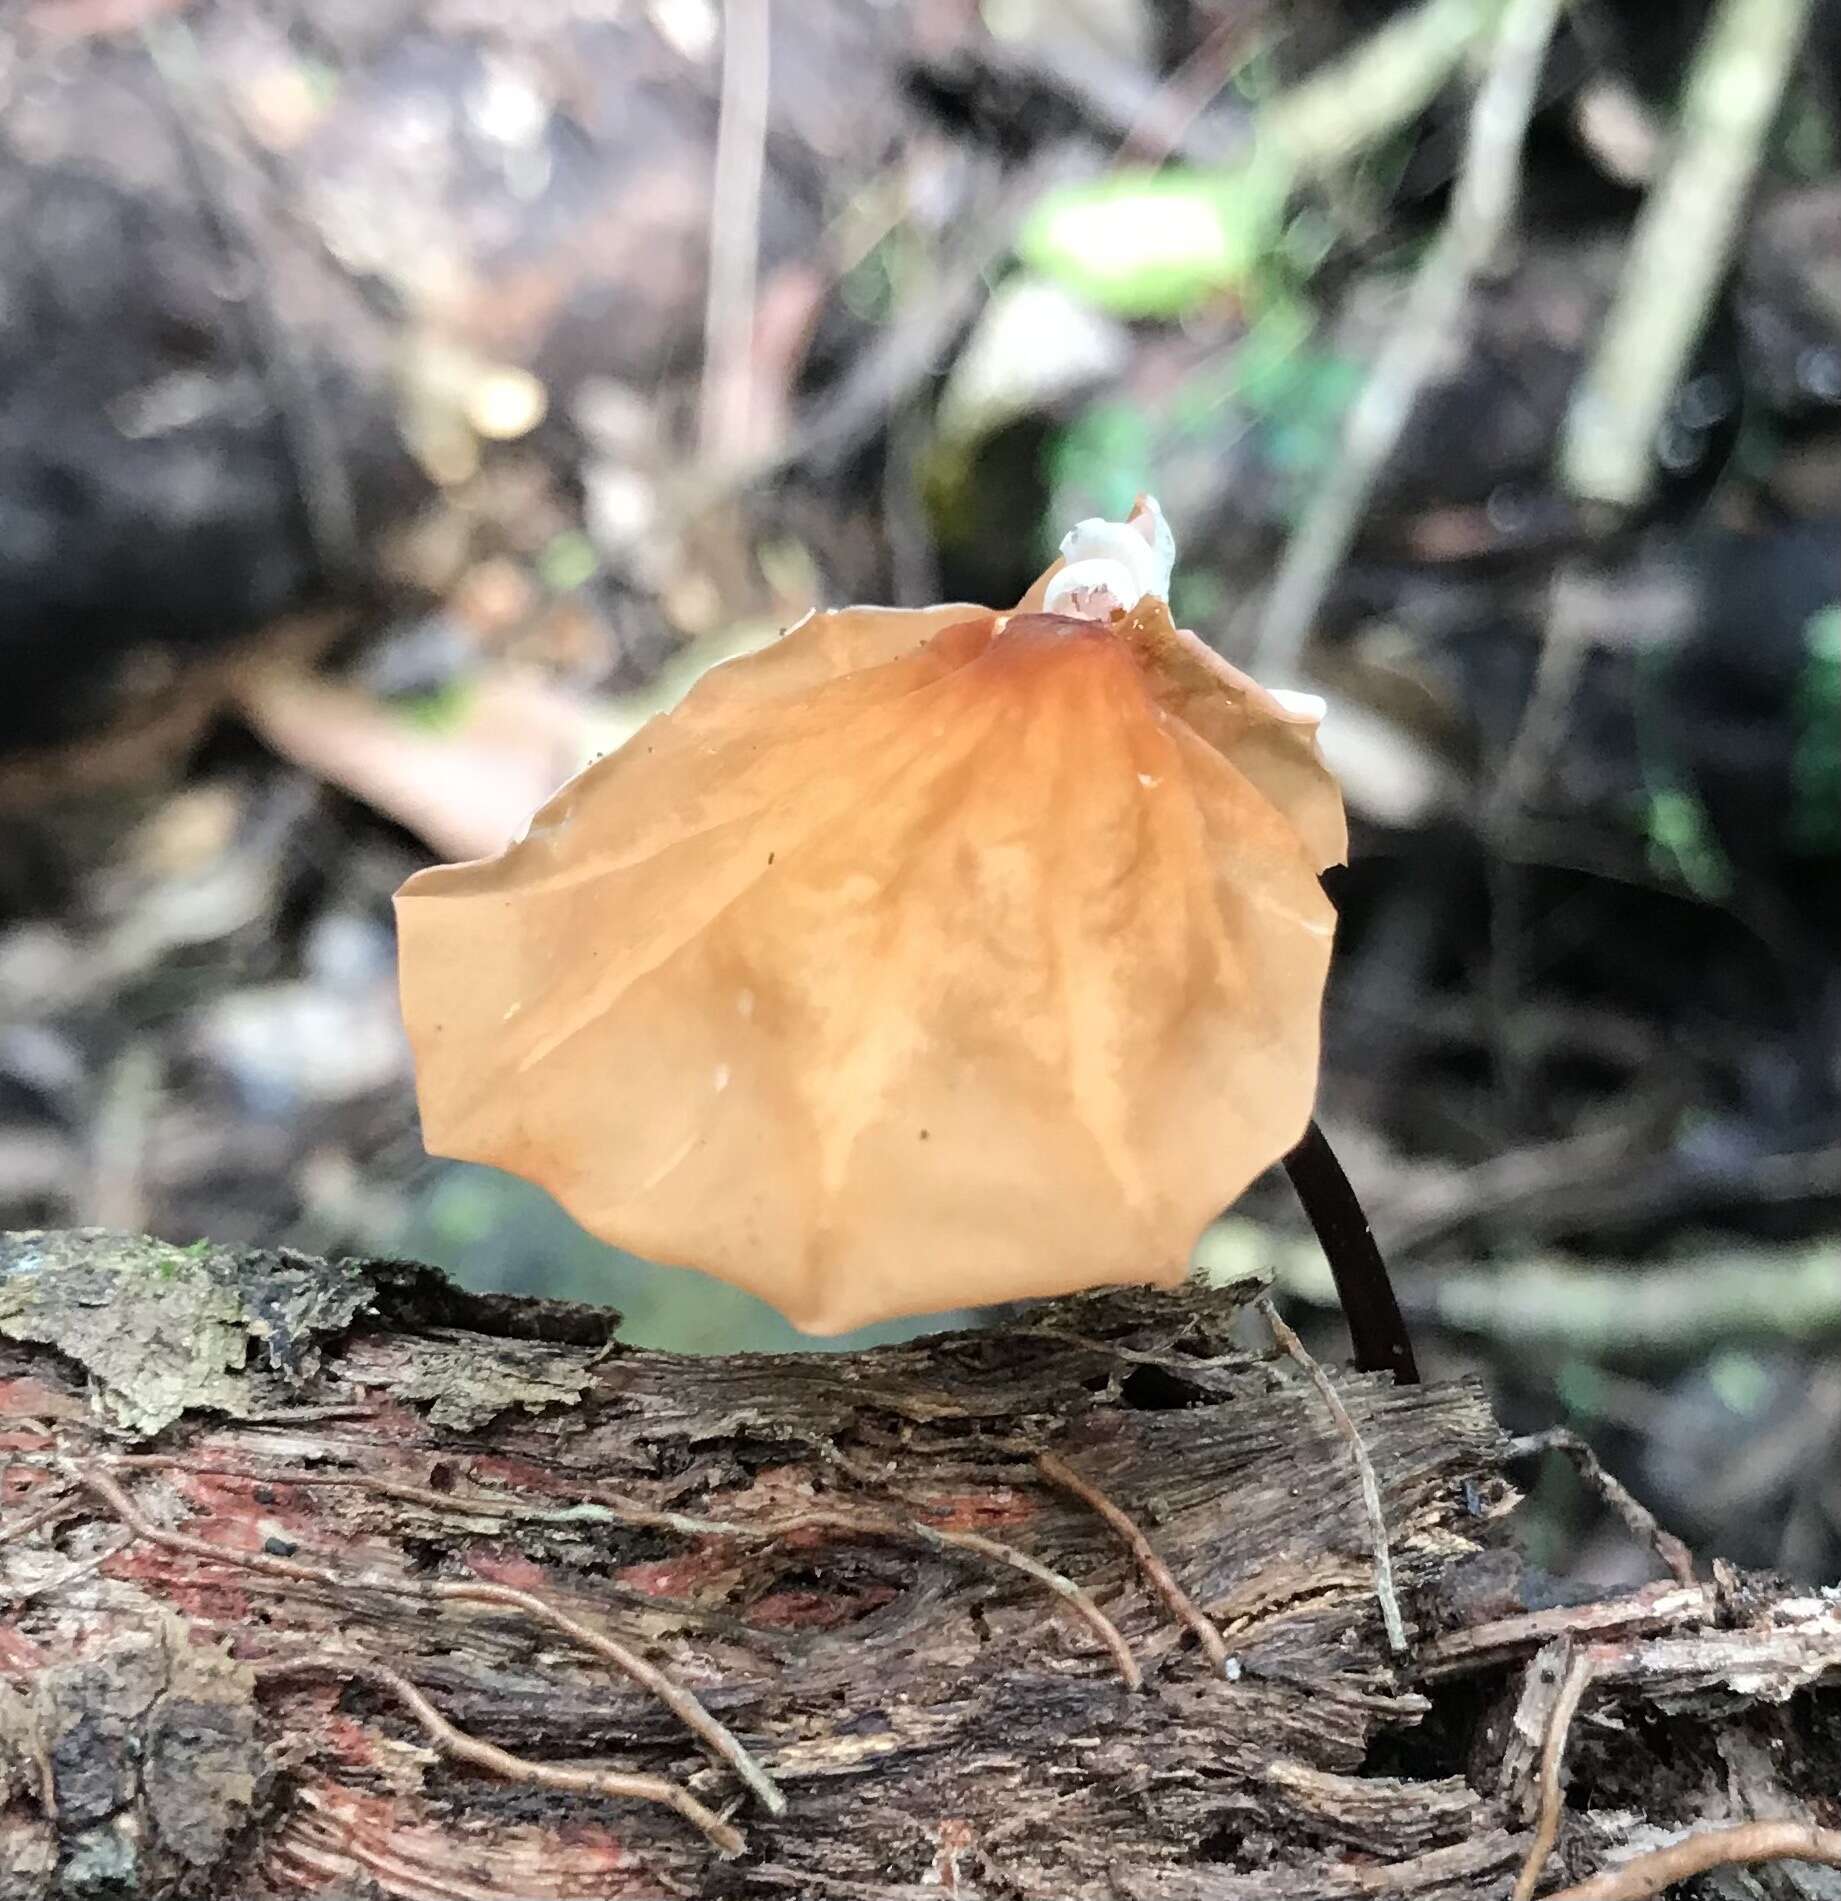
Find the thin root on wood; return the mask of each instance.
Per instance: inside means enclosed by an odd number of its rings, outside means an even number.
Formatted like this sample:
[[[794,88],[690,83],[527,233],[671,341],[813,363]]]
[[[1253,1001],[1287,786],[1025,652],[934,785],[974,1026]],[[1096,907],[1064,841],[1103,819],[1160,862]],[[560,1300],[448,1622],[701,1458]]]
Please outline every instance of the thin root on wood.
[[[1142,1688],[1142,1675],[1127,1640],[1086,1591],[1069,1578],[1012,1547],[977,1533],[947,1531],[914,1520],[896,1528],[929,1543],[980,1555],[1022,1571],[1056,1593],[1090,1626],[1110,1653],[1127,1687],[1134,1691]]]
[[[415,1684],[392,1669],[362,1659],[328,1655],[263,1661],[252,1666],[259,1680],[275,1681],[301,1677],[331,1677],[370,1684],[394,1697],[413,1716],[441,1755],[483,1768],[508,1781],[567,1792],[652,1802],[671,1808],[700,1830],[725,1858],[740,1854],[746,1845],[742,1833],[668,1778],[586,1767],[536,1762],[483,1741],[458,1728],[433,1706]]]
[[[1182,1588],[1141,1529],[1125,1511],[1053,1453],[1043,1451],[1036,1459],[1038,1470],[1053,1484],[1075,1497],[1104,1520],[1130,1550],[1140,1570],[1179,1621],[1195,1634],[1216,1673],[1231,1679],[1237,1674],[1235,1662],[1216,1626]]]
[[[23,1537],[60,1516],[69,1506],[75,1487],[54,1485],[46,1488],[50,1495],[22,1516],[0,1526],[0,1545],[4,1545]]]
[[[1007,1543],[979,1533],[950,1530],[917,1519],[874,1511],[817,1509],[745,1522],[659,1511],[625,1502],[607,1507],[625,1523],[677,1531],[687,1535],[731,1538],[760,1543],[775,1542],[806,1531],[826,1531],[905,1542],[916,1542],[977,1556],[1023,1573],[1056,1594],[1088,1624],[1113,1659],[1126,1686],[1134,1691],[1142,1688],[1142,1673],[1125,1637],[1092,1597],[1071,1578]]]
[[[72,1460],[63,1462],[65,1473],[92,1493],[139,1539],[189,1556],[295,1582],[317,1585],[341,1593],[360,1588],[421,1602],[473,1602],[520,1610],[563,1632],[654,1695],[719,1758],[729,1764],[772,1815],[785,1813],[786,1797],[742,1743],[704,1708],[693,1694],[635,1652],[532,1592],[477,1580],[412,1581],[369,1572],[346,1574],[331,1567],[269,1553],[233,1551],[208,1539],[163,1528],[147,1518],[117,1481],[100,1467]]]
[[[1643,1854],[1548,1897],[1546,1901],[1648,1901],[1687,1879],[1716,1868],[1779,1861],[1797,1861],[1841,1867],[1841,1832],[1792,1821],[1763,1821],[1698,1831],[1669,1846]]]
[[[1559,1451],[1571,1461],[1582,1482],[1608,1506],[1637,1537],[1647,1543],[1676,1580],[1686,1586],[1695,1582],[1692,1553],[1684,1542],[1662,1527],[1656,1517],[1605,1468],[1591,1447],[1568,1428],[1558,1427],[1516,1438],[1507,1450],[1512,1458],[1534,1457],[1549,1451]]]
[[[258,1485],[354,1488],[393,1502],[423,1505],[436,1511],[536,1523],[578,1523],[598,1519],[632,1528],[667,1531],[686,1537],[731,1538],[765,1545],[808,1531],[828,1531],[960,1551],[1023,1573],[1061,1598],[1089,1627],[1113,1659],[1127,1688],[1142,1688],[1142,1673],[1124,1636],[1086,1590],[1063,1573],[1007,1543],[980,1533],[956,1531],[876,1510],[816,1509],[743,1522],[653,1508],[598,1487],[591,1500],[554,1508],[537,1507],[510,1496],[472,1496],[379,1479],[365,1473],[308,1473],[289,1470],[257,1471],[196,1463],[163,1455],[130,1455],[110,1461],[117,1468],[164,1469]]]

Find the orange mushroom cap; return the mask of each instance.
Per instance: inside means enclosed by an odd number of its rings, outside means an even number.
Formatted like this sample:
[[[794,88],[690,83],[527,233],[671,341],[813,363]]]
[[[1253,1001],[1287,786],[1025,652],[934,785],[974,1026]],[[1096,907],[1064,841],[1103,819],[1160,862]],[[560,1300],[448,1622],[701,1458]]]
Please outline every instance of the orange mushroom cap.
[[[419,872],[397,894],[403,997],[429,1150],[498,1166],[542,1184],[596,1235],[658,1261],[697,1267],[759,1294],[808,1332],[839,1332],[882,1318],[1123,1282],[1179,1283],[1204,1226],[1304,1133],[1316,1086],[1320,1008],[1335,919],[1316,877],[1347,845],[1340,795],[1317,749],[1314,726],[1175,626],[1157,594],[1098,619],[1037,611],[1041,582],[1021,608],[850,609],[812,615],[768,649],[712,669],[681,703],[567,784],[497,857]]]

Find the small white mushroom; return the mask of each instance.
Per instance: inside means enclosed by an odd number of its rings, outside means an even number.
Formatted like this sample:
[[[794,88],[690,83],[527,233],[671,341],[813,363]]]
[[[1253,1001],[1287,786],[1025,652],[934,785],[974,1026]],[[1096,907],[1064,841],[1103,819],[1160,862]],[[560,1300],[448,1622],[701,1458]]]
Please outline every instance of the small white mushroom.
[[[1111,558],[1098,557],[1069,562],[1048,584],[1044,601],[1045,611],[1077,619],[1106,620],[1115,612],[1126,612],[1135,607],[1145,591],[1128,564]]]
[[[1115,611],[1129,611],[1148,595],[1167,600],[1175,557],[1173,536],[1155,500],[1143,497],[1127,523],[1090,518],[1076,524],[1063,539],[1059,549],[1065,565],[1048,583],[1044,603],[1045,611],[1077,618],[1106,619]]]

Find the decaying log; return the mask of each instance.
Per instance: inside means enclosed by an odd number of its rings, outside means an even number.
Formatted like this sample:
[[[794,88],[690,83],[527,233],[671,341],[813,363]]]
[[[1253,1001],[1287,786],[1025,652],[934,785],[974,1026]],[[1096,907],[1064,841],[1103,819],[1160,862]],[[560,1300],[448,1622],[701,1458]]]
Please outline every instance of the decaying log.
[[[676,1358],[619,1346],[606,1311],[465,1295],[425,1267],[210,1249],[90,1232],[10,1235],[0,1253],[0,1895],[520,1897],[1103,1897],[1153,1901],[1505,1896],[1546,1831],[1545,1891],[1707,1828],[1759,1821],[1833,1828],[1841,1779],[1841,1593],[1793,1595],[1762,1578],[1671,1579],[1606,1602],[1557,1602],[1515,1550],[1506,1442],[1474,1387],[1340,1376],[1336,1387],[1377,1475],[1409,1649],[1391,1652],[1374,1592],[1375,1556],[1348,1443],[1316,1389],[1246,1311],[1256,1288],[1091,1297],[1041,1306],[1026,1323],[847,1356]],[[1037,1461],[1123,1507],[1226,1649],[1217,1665],[1105,1519]],[[1779,1861],[1751,1874],[1771,1894],[1834,1894],[1833,1873]]]

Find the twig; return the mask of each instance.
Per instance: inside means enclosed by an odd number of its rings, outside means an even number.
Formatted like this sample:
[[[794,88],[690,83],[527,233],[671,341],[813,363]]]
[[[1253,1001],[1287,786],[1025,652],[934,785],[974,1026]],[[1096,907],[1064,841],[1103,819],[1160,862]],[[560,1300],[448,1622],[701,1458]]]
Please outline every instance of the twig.
[[[1074,1496],[1106,1522],[1128,1547],[1144,1577],[1161,1596],[1172,1613],[1195,1634],[1215,1671],[1229,1679],[1235,1675],[1234,1661],[1220,1632],[1177,1582],[1140,1527],[1121,1508],[1052,1452],[1041,1452],[1035,1460],[1039,1471],[1052,1483]]]
[[[1574,101],[1570,116],[1573,131],[1607,177],[1629,188],[1647,188],[1655,174],[1664,145],[1663,131],[1652,108],[1626,81],[1602,71],[1585,82]],[[1612,49],[1587,46],[1583,50],[1593,60]]]
[[[1727,270],[1750,186],[1812,10],[1812,0],[1721,0],[1700,42],[1684,88],[1673,151],[1639,214],[1618,290],[1590,366],[1573,393],[1561,441],[1561,471],[1567,487],[1583,499],[1630,509],[1646,499],[1654,478],[1654,442]]]
[[[701,1831],[725,1858],[741,1853],[746,1843],[741,1832],[703,1805],[690,1792],[665,1777],[536,1762],[483,1741],[458,1728],[437,1710],[411,1681],[387,1667],[357,1659],[330,1655],[260,1661],[251,1666],[258,1679],[275,1680],[307,1676],[329,1676],[368,1683],[389,1693],[411,1713],[441,1754],[480,1766],[511,1782],[577,1793],[652,1802],[672,1808]]]
[[[1441,357],[1475,278],[1490,258],[1514,213],[1521,150],[1546,50],[1562,0],[1509,0],[1495,36],[1488,69],[1472,110],[1462,166],[1447,221],[1409,288],[1404,304],[1346,421],[1337,461],[1288,544],[1262,614],[1252,664],[1260,676],[1295,684],[1304,648],[1323,601],[1352,543],[1383,466],[1400,438],[1422,388]]]
[[[1557,1427],[1516,1438],[1507,1448],[1509,1458],[1531,1457],[1551,1451],[1561,1451],[1573,1464],[1583,1482],[1651,1549],[1679,1583],[1691,1586],[1695,1581],[1693,1557],[1687,1544],[1661,1526],[1655,1515],[1606,1469],[1591,1446],[1568,1428]]]
[[[235,1552],[204,1538],[159,1527],[144,1515],[120,1485],[101,1468],[61,1460],[62,1470],[97,1496],[139,1539],[204,1560],[346,1593],[358,1588],[429,1603],[473,1602],[520,1610],[565,1633],[655,1696],[716,1755],[729,1764],[772,1815],[785,1813],[786,1797],[742,1743],[704,1708],[692,1693],[638,1654],[530,1591],[477,1580],[409,1580],[366,1570],[351,1572],[263,1552]]]
[[[1312,174],[1334,170],[1415,119],[1443,87],[1479,40],[1491,32],[1503,10],[1503,0],[1421,0],[1272,102],[1259,120],[1260,134],[1274,141],[1299,173]]]
[[[1657,1090],[1653,1103],[1643,1101],[1629,1119],[1543,1142],[1532,1142],[1492,1155],[1488,1160],[1411,1180],[1400,1190],[1374,1198],[1372,1220],[1389,1253],[1397,1259],[1413,1256],[1504,1215],[1518,1216],[1525,1205],[1563,1194],[1578,1182],[1626,1177],[1659,1146],[1658,1126],[1672,1127],[1675,1099]]]
[[[146,1161],[150,1128],[163,1086],[161,1059],[152,1039],[139,1037],[129,1041],[104,1071],[93,1126],[83,1205],[97,1226],[124,1232],[138,1232],[147,1225]]]
[[[1496,1776],[1497,1790],[1509,1810],[1525,1824],[1533,1824],[1541,1808],[1540,1761],[1555,1703],[1578,1648],[1578,1635],[1564,1628],[1543,1644],[1525,1669]]]
[[[1146,166],[1162,165],[1187,142],[1197,121],[1225,87],[1258,26],[1257,14],[1234,10],[1223,17],[1172,74],[1161,80],[1121,137],[1114,162]],[[1218,152],[1194,156],[1219,161]]]
[[[1599,638],[1592,610],[1590,580],[1579,568],[1566,563],[1553,574],[1534,679],[1507,756],[1491,790],[1487,820],[1491,830],[1499,830],[1536,798],[1547,780],[1586,659]]]
[[[1651,1851],[1547,1897],[1547,1901],[1645,1901],[1690,1878],[1716,1868],[1789,1860],[1841,1867],[1841,1831],[1788,1821],[1762,1821],[1698,1831],[1665,1848]]]
[[[1064,149],[1051,148],[1004,177],[983,204],[970,207],[940,251],[926,285],[903,299],[901,310],[784,444],[767,449],[746,474],[747,481],[768,485],[794,466],[819,474],[834,474],[932,379],[954,338],[984,304],[995,270],[1012,248],[1019,223],[1048,187],[1074,173]]]
[[[1580,1606],[1560,1606],[1471,1626],[1430,1640],[1415,1659],[1415,1679],[1427,1683],[1501,1667],[1562,1637],[1589,1638],[1607,1643],[1654,1635],[1701,1631],[1718,1613],[1718,1592],[1712,1584],[1697,1584],[1690,1588],[1658,1581],[1619,1598]]]
[[[1415,119],[1444,86],[1477,43],[1493,31],[1505,0],[1420,0],[1268,103],[1258,114],[1253,135],[1279,152],[1292,175],[1301,180],[1335,172]],[[1219,163],[1224,155],[1215,141],[1194,138],[1195,123],[1225,83],[1243,43],[1259,29],[1260,19],[1236,8],[1175,72],[1150,90],[1120,126],[1122,152],[1140,164],[1155,164],[1175,153],[1197,164]]]
[[[1091,44],[1079,32],[1057,32],[1015,40],[982,33],[968,45],[948,51],[943,60],[921,55],[921,69],[945,78],[955,89],[963,84],[966,55],[1003,84],[1007,93],[1047,91],[1066,118],[1068,109],[1084,123],[1082,130],[1101,142],[1130,140],[1148,115],[1162,110],[1165,81],[1133,60]],[[1169,144],[1173,154],[1195,166],[1218,164],[1248,136],[1249,113],[1226,108],[1203,122],[1192,116],[1171,128]]]
[[[821,1509],[744,1522],[662,1510],[602,1492],[597,1500],[546,1509],[512,1497],[496,1498],[444,1492],[360,1473],[257,1472],[242,1468],[204,1465],[161,1454],[126,1455],[109,1461],[114,1468],[165,1469],[259,1485],[349,1487],[397,1502],[424,1505],[443,1515],[459,1514],[542,1523],[611,1522],[634,1528],[670,1531],[689,1537],[725,1537],[765,1544],[815,1529],[922,1543],[966,1552],[1021,1572],[1057,1594],[1086,1622],[1113,1658],[1129,1689],[1142,1688],[1141,1672],[1126,1639],[1089,1594],[1066,1575],[1010,1545],[982,1534],[950,1530],[888,1513]]]
[[[1562,1767],[1569,1730],[1581,1699],[1593,1676],[1594,1658],[1589,1650],[1575,1654],[1552,1707],[1542,1752],[1540,1777],[1541,1808],[1534,1840],[1513,1889],[1511,1901],[1531,1901],[1542,1870],[1557,1840],[1563,1809]]]
[[[768,112],[769,0],[725,0],[720,100],[715,155],[699,434],[702,459],[711,470],[737,467],[752,451],[753,353],[760,212]]]
[[[63,1485],[53,1485],[46,1488],[50,1495],[42,1502],[22,1516],[0,1526],[0,1545],[4,1545],[24,1536],[58,1517],[71,1500],[73,1488]]]
[[[1833,1247],[1819,1243],[1797,1248],[1749,1249],[1727,1261],[1684,1260],[1626,1273],[1620,1264],[1570,1264],[1535,1256],[1514,1261],[1514,1272],[1419,1277],[1415,1310],[1458,1332],[1514,1343],[1519,1351],[1544,1351],[1561,1344],[1580,1357],[1689,1359],[1713,1346],[1745,1341],[1822,1342],[1841,1338],[1841,1286],[1836,1283]],[[1586,1212],[1615,1215],[1616,1183],[1607,1179],[1600,1194],[1580,1197]],[[1673,1198],[1635,1193],[1632,1207],[1669,1206]],[[1841,1180],[1836,1157],[1813,1157]]]
[[[1364,1512],[1368,1523],[1375,1575],[1375,1590],[1389,1647],[1397,1655],[1405,1653],[1408,1645],[1394,1581],[1389,1541],[1378,1479],[1367,1448],[1332,1381],[1281,1316],[1269,1296],[1261,1295],[1254,1302],[1281,1349],[1310,1376],[1351,1452],[1357,1470]]]

